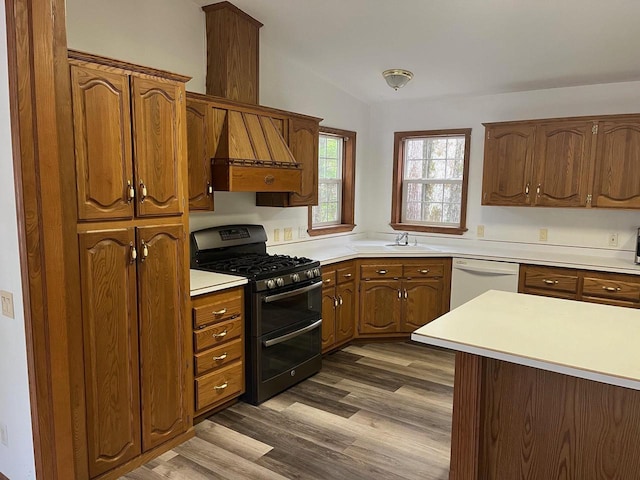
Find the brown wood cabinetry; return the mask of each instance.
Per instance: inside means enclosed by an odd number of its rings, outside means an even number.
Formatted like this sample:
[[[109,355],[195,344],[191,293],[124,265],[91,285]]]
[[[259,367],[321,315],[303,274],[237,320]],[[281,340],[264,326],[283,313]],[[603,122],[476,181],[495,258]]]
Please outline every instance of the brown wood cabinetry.
[[[360,278],[358,337],[383,335],[404,336],[445,313],[449,310],[451,274],[451,259],[432,259],[410,260],[366,260],[359,262]]]
[[[550,119],[486,124],[482,205],[573,207],[640,208],[640,183],[636,180],[640,174],[640,115],[621,115],[615,116]]]
[[[69,52],[76,161],[76,183],[78,194],[78,234],[84,366],[84,392],[74,390],[76,412],[87,411],[74,428],[81,442],[86,436],[88,473],[90,477],[118,475],[110,470],[156,451],[180,435],[187,436],[191,425],[191,394],[187,387],[190,378],[191,358],[189,354],[188,307],[189,296],[187,235],[188,219],[184,213],[187,172],[184,88],[185,77],[79,52]]]
[[[353,338],[355,330],[356,308],[356,271],[355,262],[351,261],[323,267],[322,316],[322,347],[323,353],[345,344]]]
[[[244,292],[242,286],[206,295],[195,297],[192,302],[193,330],[195,415],[200,416],[239,396],[245,392],[244,363]]]
[[[521,265],[520,269],[519,292],[574,300],[635,308],[640,308],[640,276],[554,267],[526,265]]]

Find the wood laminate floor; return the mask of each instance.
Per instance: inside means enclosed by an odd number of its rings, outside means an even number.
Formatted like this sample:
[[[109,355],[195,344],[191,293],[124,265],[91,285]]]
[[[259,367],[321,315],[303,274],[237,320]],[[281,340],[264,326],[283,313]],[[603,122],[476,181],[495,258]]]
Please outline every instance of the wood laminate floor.
[[[354,345],[324,357],[321,372],[258,406],[240,402],[197,425],[195,437],[125,476],[127,480],[283,479],[406,480],[444,480],[448,478],[454,363],[453,353],[409,342]]]

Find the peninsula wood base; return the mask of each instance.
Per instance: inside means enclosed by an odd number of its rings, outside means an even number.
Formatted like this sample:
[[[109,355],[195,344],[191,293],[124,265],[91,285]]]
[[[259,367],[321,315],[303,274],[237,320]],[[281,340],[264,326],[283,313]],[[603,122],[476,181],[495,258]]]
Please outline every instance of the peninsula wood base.
[[[450,480],[557,479],[593,480],[609,479],[628,480],[637,479],[640,466],[638,447],[640,440],[640,391],[610,385],[465,353],[457,352],[456,360]]]

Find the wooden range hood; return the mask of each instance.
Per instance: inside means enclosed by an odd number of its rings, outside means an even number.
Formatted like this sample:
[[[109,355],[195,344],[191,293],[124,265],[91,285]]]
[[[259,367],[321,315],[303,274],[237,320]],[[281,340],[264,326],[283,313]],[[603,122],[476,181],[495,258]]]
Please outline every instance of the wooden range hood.
[[[220,191],[283,192],[300,192],[302,184],[302,165],[296,162],[285,140],[271,118],[258,109],[252,112],[249,106],[258,104],[259,30],[262,24],[230,3],[225,1],[203,7],[206,17],[207,53],[207,94],[245,103],[236,109],[231,106],[225,109],[213,108],[212,128],[218,143],[212,163],[212,184],[214,189]]]

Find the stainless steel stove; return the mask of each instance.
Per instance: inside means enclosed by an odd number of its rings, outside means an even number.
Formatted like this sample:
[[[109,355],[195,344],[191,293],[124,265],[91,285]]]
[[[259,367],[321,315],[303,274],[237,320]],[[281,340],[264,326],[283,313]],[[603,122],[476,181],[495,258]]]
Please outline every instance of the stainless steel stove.
[[[248,277],[249,282],[245,291],[246,335],[246,368],[247,390],[244,399],[256,405],[294,384],[316,373],[321,368],[321,274],[319,262],[307,258],[282,255],[270,255],[266,253],[266,233],[261,225],[232,225],[196,231],[191,233],[191,268]]]

